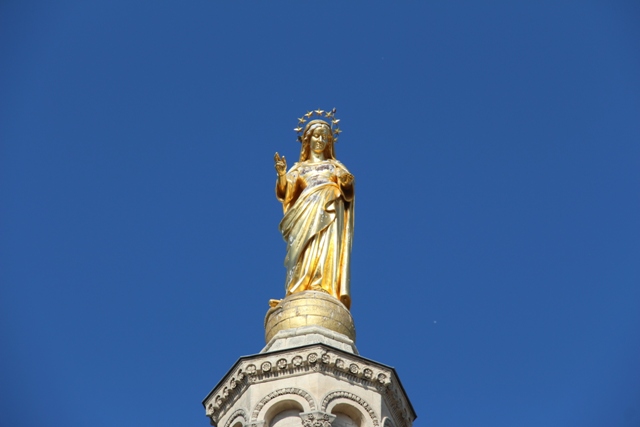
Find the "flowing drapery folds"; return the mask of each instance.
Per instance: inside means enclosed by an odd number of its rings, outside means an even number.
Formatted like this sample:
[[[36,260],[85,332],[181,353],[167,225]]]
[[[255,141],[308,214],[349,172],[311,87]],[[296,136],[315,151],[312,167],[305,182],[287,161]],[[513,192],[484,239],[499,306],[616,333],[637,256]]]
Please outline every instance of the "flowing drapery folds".
[[[341,301],[348,309],[351,305],[350,286],[350,256],[352,244],[354,208],[353,183],[347,188],[340,184],[340,176],[350,173],[341,163],[333,158],[318,162],[297,162],[286,175],[288,185],[282,201],[285,214],[279,227],[287,246],[285,265],[287,272],[285,284],[286,294],[309,290],[324,291]]]

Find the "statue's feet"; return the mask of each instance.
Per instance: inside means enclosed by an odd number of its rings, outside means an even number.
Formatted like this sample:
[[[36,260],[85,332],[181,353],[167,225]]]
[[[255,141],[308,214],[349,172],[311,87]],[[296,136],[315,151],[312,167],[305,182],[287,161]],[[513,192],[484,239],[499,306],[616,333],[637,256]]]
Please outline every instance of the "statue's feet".
[[[283,300],[271,299],[269,301],[269,306],[271,307],[275,307]]]

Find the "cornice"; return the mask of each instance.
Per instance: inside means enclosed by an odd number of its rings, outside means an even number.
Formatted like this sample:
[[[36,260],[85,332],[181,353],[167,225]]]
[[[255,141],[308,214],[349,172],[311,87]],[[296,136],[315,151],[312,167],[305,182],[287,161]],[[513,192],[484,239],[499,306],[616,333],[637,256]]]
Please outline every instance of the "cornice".
[[[416,415],[393,368],[351,353],[345,352],[324,344],[312,344],[300,347],[242,357],[233,366],[225,376],[203,401],[207,415],[215,425],[251,385],[287,378],[292,378],[312,373],[322,373],[353,384],[359,384],[364,388],[377,390],[383,397],[401,427],[410,427]]]

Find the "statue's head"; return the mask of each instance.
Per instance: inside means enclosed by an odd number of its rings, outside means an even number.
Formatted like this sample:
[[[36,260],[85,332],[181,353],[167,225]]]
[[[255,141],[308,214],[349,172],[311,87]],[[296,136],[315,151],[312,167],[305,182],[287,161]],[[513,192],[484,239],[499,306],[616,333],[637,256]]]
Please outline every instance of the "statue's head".
[[[311,120],[305,127],[301,137],[302,146],[300,156],[300,162],[305,161],[309,159],[311,151],[322,152],[325,159],[335,159],[334,148],[334,137],[330,126],[326,121],[317,119],[318,120]]]

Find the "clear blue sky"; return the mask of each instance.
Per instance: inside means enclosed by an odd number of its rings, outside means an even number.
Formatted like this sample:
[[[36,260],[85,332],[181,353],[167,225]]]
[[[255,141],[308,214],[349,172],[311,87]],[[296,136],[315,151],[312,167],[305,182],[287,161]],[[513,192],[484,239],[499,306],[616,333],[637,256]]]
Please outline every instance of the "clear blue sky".
[[[352,272],[353,308],[361,354],[396,368],[419,416],[415,427],[639,426],[640,415],[640,3],[632,1],[439,2],[175,1],[15,1],[0,3],[0,410],[3,426],[207,426],[201,400],[241,355],[257,353],[264,346],[263,321],[268,299],[283,297],[285,247],[277,228],[283,211],[274,196],[273,152],[278,151],[292,164],[300,150],[292,127],[306,110],[337,108],[343,131],[336,154],[356,177],[357,200]]]

